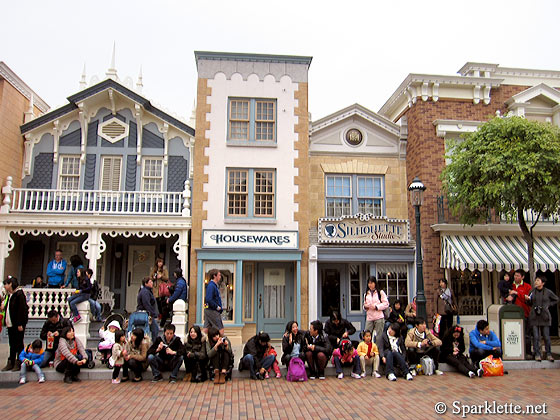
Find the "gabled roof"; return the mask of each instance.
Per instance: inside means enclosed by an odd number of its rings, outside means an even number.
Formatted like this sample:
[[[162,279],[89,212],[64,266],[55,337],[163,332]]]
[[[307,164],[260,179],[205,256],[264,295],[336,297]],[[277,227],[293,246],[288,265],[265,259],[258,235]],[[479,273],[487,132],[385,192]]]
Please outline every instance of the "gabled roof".
[[[357,103],[349,106],[311,123],[311,133],[313,133],[324,128],[332,125],[346,118],[357,115],[374,124],[398,136],[400,132],[400,126],[394,123],[388,119],[372,111]]]
[[[78,108],[78,103],[98,93],[111,88],[142,106],[145,110],[194,137],[194,129],[172,116],[152,105],[149,100],[143,97],[112,79],[107,79],[99,83],[68,97],[69,104],[63,106],[39,117],[21,126],[21,133],[24,134],[44,124],[57,119],[66,114]]]
[[[543,96],[549,99],[557,104],[560,104],[560,91],[542,82],[541,84],[534,86],[523,91],[513,96],[505,102],[509,106],[515,104],[525,103],[538,96]]]

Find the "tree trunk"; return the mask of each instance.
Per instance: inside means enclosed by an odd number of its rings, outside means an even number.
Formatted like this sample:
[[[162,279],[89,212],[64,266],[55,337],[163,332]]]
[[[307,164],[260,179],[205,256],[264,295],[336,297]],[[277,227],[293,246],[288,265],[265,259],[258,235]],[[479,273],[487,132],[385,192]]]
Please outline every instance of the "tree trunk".
[[[524,218],[524,213],[523,209],[519,208],[517,218],[518,216],[518,223],[522,232],[524,238],[527,244],[528,252],[528,262],[530,277],[530,282],[531,286],[534,284],[535,276],[534,248],[534,240],[532,232],[532,228],[530,231]]]

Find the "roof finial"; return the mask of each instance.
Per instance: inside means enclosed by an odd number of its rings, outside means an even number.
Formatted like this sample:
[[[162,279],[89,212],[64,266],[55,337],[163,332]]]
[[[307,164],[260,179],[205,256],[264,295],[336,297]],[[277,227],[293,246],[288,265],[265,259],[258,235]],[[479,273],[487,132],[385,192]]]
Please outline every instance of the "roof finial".
[[[142,66],[140,66],[140,68],[138,78],[136,85],[136,89],[139,94],[141,94],[142,93],[143,85]]]
[[[106,74],[107,77],[114,80],[118,80],[116,67],[115,64],[115,45],[116,43],[114,42],[112,53],[112,57],[110,67],[107,71]]]
[[[80,90],[82,90],[86,88],[87,87],[86,76],[86,65],[84,61],[83,71],[81,77],[81,81],[80,79],[79,86]]]
[[[193,99],[193,105],[190,119],[189,120],[189,126],[194,129],[196,128],[196,99]]]
[[[29,106],[28,110],[25,112],[24,117],[24,122],[26,123],[34,119],[35,118],[34,111],[34,95],[32,92],[30,96]]]

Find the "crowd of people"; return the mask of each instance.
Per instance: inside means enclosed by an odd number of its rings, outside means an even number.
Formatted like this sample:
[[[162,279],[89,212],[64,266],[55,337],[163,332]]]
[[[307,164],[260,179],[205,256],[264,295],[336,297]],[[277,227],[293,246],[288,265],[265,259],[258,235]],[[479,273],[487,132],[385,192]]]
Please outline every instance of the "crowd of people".
[[[333,363],[338,378],[344,378],[343,366],[351,366],[351,378],[364,378],[371,366],[370,376],[396,381],[399,375],[410,381],[421,370],[433,367],[433,374],[441,374],[439,363],[444,362],[471,378],[483,376],[479,362],[490,355],[496,358],[502,357],[501,342],[485,320],[480,320],[469,334],[468,354],[463,326],[452,324],[456,308],[453,294],[444,279],[439,282],[436,310],[439,315],[431,330],[425,320],[416,315],[416,298],[404,308],[401,300],[395,300],[391,306],[386,293],[378,288],[376,278],[371,276],[362,302],[367,322],[358,342],[351,339],[357,329],[337,311],[333,311],[324,326],[320,319],[311,322],[307,331],[302,331],[296,321],[288,322],[282,338],[282,356],[280,362],[288,368],[307,365],[310,379],[325,379],[325,370],[329,362]],[[128,331],[115,321],[100,330],[101,343],[98,348],[110,354],[108,362],[113,369],[112,382],[141,381],[143,372],[151,368],[153,383],[163,380],[162,372],[169,371],[172,384],[177,381],[180,368],[185,365],[185,381],[200,382],[213,379],[215,384],[221,384],[231,377],[234,361],[232,345],[226,336],[222,318],[223,307],[220,292],[221,272],[216,269],[210,270],[204,304],[204,327],[191,325],[184,341],[175,334],[175,326],[168,321],[175,301],[188,298],[188,286],[180,268],[176,269],[171,280],[162,259],[158,258],[149,276],[144,279],[137,298],[137,309],[128,320]],[[99,290],[91,269],[85,269],[79,255],[71,256],[69,273],[61,251],[57,249],[54,259],[48,264],[46,285],[41,275],[34,278],[33,287],[65,288],[70,287],[77,291],[67,299],[73,318],[65,319],[55,310],[49,311],[38,339],[24,346],[24,333],[28,318],[28,308],[25,295],[16,278],[9,276],[3,281],[5,294],[0,303],[0,314],[3,326],[7,327],[10,351],[7,363],[3,370],[20,370],[20,383],[25,384],[28,370],[35,370],[39,382],[46,381],[42,369],[51,366],[64,375],[64,383],[78,382],[81,367],[91,359],[80,340],[75,337],[73,325],[81,320],[76,305],[87,300],[96,320],[101,320],[101,307],[96,301]],[[504,304],[515,304],[522,308],[526,322],[526,338],[530,344],[531,336],[535,360],[542,360],[540,341],[544,336],[546,358],[552,362],[550,335],[551,317],[549,307],[558,303],[558,297],[545,287],[546,278],[538,275],[533,287],[523,281],[525,272],[518,270],[512,275],[506,274],[498,286]],[[277,354],[267,332],[260,332],[245,343],[238,370],[247,370],[251,378],[259,380],[281,376]],[[146,321],[147,328],[135,328],[138,320]]]

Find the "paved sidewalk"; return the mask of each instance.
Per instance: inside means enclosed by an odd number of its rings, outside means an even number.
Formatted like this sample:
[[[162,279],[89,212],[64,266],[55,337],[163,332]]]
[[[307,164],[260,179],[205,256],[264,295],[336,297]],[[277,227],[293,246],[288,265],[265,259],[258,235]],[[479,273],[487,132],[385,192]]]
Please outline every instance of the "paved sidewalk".
[[[241,379],[218,386],[212,383],[194,384],[182,382],[171,384],[164,382],[153,384],[147,381],[114,385],[107,381],[90,381],[69,385],[56,381],[43,384],[32,382],[14,389],[2,389],[1,411],[3,419],[33,420],[54,418],[63,419],[206,419],[303,419],[307,420],[330,419],[413,419],[462,418],[451,413],[453,400],[471,405],[494,401],[498,404],[512,403],[521,405],[546,403],[547,415],[538,416],[504,415],[466,415],[473,419],[515,418],[534,419],[560,419],[560,369],[535,371],[512,371],[504,377],[470,379],[455,373],[449,373],[442,376],[418,377],[411,382],[400,379],[396,382],[371,378],[357,380],[350,378],[340,380],[330,377],[323,381],[312,381],[305,383],[288,383],[284,378],[259,381]],[[441,417],[434,413],[434,406],[439,401],[447,404],[450,411]]]

